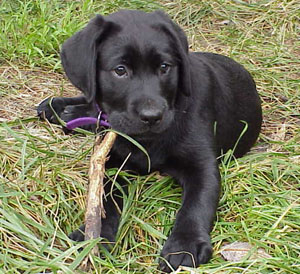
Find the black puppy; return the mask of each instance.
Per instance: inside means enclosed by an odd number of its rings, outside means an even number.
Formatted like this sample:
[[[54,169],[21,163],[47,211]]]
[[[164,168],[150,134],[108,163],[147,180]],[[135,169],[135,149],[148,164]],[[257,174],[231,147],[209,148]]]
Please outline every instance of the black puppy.
[[[164,271],[171,272],[168,263],[175,269],[180,265],[193,266],[208,262],[212,254],[212,247],[210,241],[210,233],[215,216],[220,190],[220,177],[216,157],[235,147],[234,155],[240,157],[250,150],[257,138],[260,131],[262,118],[260,102],[253,79],[243,67],[231,59],[220,55],[201,52],[195,53],[189,52],[187,40],[183,30],[160,11],[150,13],[123,10],[105,17],[98,15],[83,29],[66,41],[62,48],[61,57],[63,66],[70,81],[85,94],[81,97],[71,98],[54,98],[52,105],[61,118],[66,121],[83,116],[98,116],[95,106],[95,101],[107,115],[112,128],[131,136],[144,146],[150,155],[152,169],[173,176],[183,188],[182,206],[178,213],[173,230],[165,244],[161,254],[168,262],[162,260],[159,267]],[[131,156],[125,167],[128,170],[134,170],[142,174],[147,173],[147,160],[145,154],[120,136],[114,145],[107,167],[119,167],[131,151]],[[107,216],[103,221],[102,236],[111,241],[115,240],[119,216],[112,201],[108,200],[105,205]],[[57,122],[46,100],[38,108],[39,113],[44,112],[50,122]],[[76,241],[83,240],[83,233],[79,229],[69,236]],[[240,139],[236,147],[235,146],[245,127],[247,129]]]

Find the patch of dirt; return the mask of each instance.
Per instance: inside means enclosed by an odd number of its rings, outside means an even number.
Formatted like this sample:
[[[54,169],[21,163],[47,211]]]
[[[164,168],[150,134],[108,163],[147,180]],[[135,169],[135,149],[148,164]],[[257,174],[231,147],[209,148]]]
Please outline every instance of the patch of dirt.
[[[50,96],[67,96],[72,97],[78,95],[80,92],[61,74],[47,71],[40,69],[24,69],[15,67],[1,66],[0,69],[0,98],[1,102],[0,107],[0,122],[4,122],[11,121],[18,118],[26,118],[36,116],[36,107],[41,101]]]

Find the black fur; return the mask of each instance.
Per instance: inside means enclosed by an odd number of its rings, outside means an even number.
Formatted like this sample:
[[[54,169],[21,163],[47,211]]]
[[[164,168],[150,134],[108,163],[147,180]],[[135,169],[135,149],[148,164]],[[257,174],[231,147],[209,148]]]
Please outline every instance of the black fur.
[[[172,232],[165,244],[161,254],[175,270],[179,265],[194,266],[208,262],[212,253],[210,234],[218,203],[220,188],[220,177],[216,157],[233,148],[246,125],[248,130],[241,138],[234,152],[235,157],[240,157],[250,150],[257,138],[260,131],[262,118],[260,102],[253,79],[243,67],[231,59],[217,54],[200,52],[195,53],[189,52],[186,36],[180,27],[175,24],[161,11],[150,13],[123,10],[105,17],[98,15],[82,30],[66,41],[63,46],[61,56],[64,69],[71,82],[83,92],[85,96],[74,98],[54,98],[53,105],[60,117],[66,121],[82,116],[98,116],[94,106],[95,100],[107,114],[112,128],[132,136],[146,148],[151,158],[151,168],[173,176],[183,188],[182,206],[178,213]],[[147,173],[147,158],[141,151],[123,138],[119,137],[114,145],[107,167],[119,167],[130,152],[131,156],[124,168],[128,170],[134,170],[142,174]],[[103,220],[102,236],[114,241],[118,225],[119,216],[112,203],[109,199],[106,204],[107,218]],[[52,122],[56,121],[46,99],[38,108],[39,113],[45,112],[46,118]],[[83,241],[83,234],[78,229],[69,236],[75,240]],[[160,264],[161,271],[171,272],[170,267],[163,259]]]

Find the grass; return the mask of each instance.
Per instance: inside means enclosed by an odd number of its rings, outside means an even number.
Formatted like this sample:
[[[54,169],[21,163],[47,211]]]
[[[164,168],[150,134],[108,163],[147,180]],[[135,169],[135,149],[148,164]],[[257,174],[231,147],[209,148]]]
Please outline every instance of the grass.
[[[294,0],[230,1],[225,0],[207,1],[190,0],[158,1],[91,1],[67,1],[3,0],[0,4],[0,102],[0,273],[81,273],[77,268],[84,256],[98,241],[92,241],[74,245],[66,235],[79,226],[84,216],[88,161],[93,142],[93,136],[64,135],[58,126],[39,121],[35,117],[35,105],[47,96],[75,96],[78,92],[63,76],[59,58],[59,48],[63,41],[81,27],[96,13],[107,14],[121,8],[151,10],[162,8],[186,30],[192,50],[210,51],[227,55],[242,63],[254,76],[262,100],[264,116],[263,129],[256,147],[242,159],[222,162],[220,166],[223,189],[216,222],[212,234],[214,255],[209,264],[200,266],[195,273],[299,273],[300,263],[300,209],[299,205],[300,169],[300,79],[299,1]],[[142,178],[122,170],[121,175],[128,181],[130,190],[128,196],[124,195],[124,208],[118,236],[118,243],[111,254],[106,252],[102,258],[94,258],[94,269],[90,273],[158,273],[157,268],[158,255],[174,221],[176,212],[180,206],[181,189],[177,187],[171,178],[153,174]],[[223,245],[236,241],[250,242],[255,248],[262,247],[272,258],[227,262],[221,257],[220,252]],[[117,170],[107,170],[108,177],[113,179]]]

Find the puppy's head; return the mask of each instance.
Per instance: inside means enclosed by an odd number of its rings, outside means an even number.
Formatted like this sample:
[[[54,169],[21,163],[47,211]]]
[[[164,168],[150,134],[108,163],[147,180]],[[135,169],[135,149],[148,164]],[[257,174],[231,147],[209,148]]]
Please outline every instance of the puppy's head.
[[[128,11],[124,10],[105,17],[97,15],[85,28],[66,41],[63,46],[61,55],[64,68],[68,77],[74,85],[83,91],[89,102],[96,100],[104,111],[108,114],[110,124],[115,129],[138,138],[149,138],[164,131],[170,127],[182,96],[188,96],[190,91],[190,78],[187,40],[182,30],[176,25],[163,13],[159,11],[148,13],[137,11]]]

